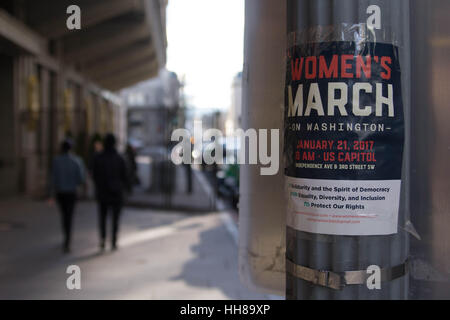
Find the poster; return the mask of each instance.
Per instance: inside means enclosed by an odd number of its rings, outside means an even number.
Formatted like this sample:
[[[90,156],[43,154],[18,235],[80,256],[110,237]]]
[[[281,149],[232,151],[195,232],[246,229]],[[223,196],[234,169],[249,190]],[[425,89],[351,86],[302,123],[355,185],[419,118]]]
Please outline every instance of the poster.
[[[400,62],[398,58],[398,48],[393,45],[384,43],[338,41],[336,42],[314,43],[292,46],[288,49],[287,60],[285,103],[285,188],[288,199],[287,225],[294,229],[314,233],[338,235],[381,235],[397,233],[404,137],[404,120],[402,100]]]

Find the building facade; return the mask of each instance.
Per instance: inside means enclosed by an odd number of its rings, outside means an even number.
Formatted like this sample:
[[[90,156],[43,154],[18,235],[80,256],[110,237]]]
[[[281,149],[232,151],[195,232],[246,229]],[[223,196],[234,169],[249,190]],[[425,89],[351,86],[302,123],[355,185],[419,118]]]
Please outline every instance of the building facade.
[[[59,143],[68,136],[75,141],[77,153],[86,159],[89,155],[90,144],[93,138],[109,132],[114,132],[122,143],[126,140],[125,133],[126,124],[125,105],[118,95],[113,92],[157,75],[159,70],[164,67],[166,58],[165,11],[167,0],[137,0],[129,1],[113,0],[77,1],[81,16],[81,28],[71,30],[66,23],[71,14],[67,13],[72,1],[34,1],[28,0],[20,1],[4,0],[0,6],[0,196],[26,194],[35,197],[45,197],[48,192],[48,179],[52,158],[58,151]]]

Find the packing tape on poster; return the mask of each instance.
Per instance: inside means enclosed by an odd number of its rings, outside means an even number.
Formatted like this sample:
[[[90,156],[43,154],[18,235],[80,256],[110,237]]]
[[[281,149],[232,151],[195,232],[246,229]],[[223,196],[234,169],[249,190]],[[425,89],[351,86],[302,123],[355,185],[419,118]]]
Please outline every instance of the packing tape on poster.
[[[285,192],[287,196],[287,225],[296,230],[316,234],[354,236],[395,235],[403,225],[398,222],[402,179],[403,152],[405,139],[405,128],[399,48],[402,44],[398,34],[390,32],[377,33],[365,24],[340,24],[329,26],[320,26],[289,33],[286,67],[284,131]]]

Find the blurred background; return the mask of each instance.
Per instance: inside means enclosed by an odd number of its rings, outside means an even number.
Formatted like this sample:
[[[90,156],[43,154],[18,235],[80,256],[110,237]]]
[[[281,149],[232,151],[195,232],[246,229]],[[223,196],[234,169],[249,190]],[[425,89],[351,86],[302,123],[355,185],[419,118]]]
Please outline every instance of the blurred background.
[[[292,0],[286,1],[258,0],[1,0],[0,5],[0,299],[280,299],[285,292],[285,284],[294,286],[295,298],[342,298],[346,295],[286,276],[286,202],[283,170],[272,176],[260,176],[261,165],[237,165],[235,159],[240,146],[232,136],[237,128],[283,128],[285,61],[288,31],[334,24],[367,22],[368,6],[376,3],[382,8],[385,27],[376,32],[383,35],[397,32],[402,41],[402,75],[406,131],[403,186],[399,225],[403,245],[393,242],[389,250],[361,237],[353,238],[359,244],[349,249],[367,253],[378,263],[407,257],[412,269],[400,288],[372,294],[372,298],[442,299],[450,294],[449,215],[449,148],[448,76],[450,37],[447,15],[450,2],[446,0],[425,1],[417,0]],[[106,250],[100,247],[98,206],[93,173],[96,157],[104,151],[103,139],[109,132],[114,135],[127,172],[117,250],[111,250],[109,220]],[[60,249],[64,238],[61,215],[55,196],[53,169],[63,141],[70,141],[72,154],[84,169],[86,178],[76,191],[78,200],[73,217],[70,253]],[[185,128],[192,132],[197,121],[201,121],[203,129],[218,128],[224,136],[216,142],[226,155],[226,164],[173,165],[171,154],[177,142],[170,139],[174,129]],[[293,255],[306,258],[310,267],[314,267],[321,252],[322,237],[294,238]],[[81,268],[81,290],[69,290],[67,267],[75,264]],[[66,25],[75,12],[66,10],[72,5],[80,7],[81,29],[71,29]],[[367,289],[353,288],[351,298],[364,299]],[[323,255],[325,263],[346,254],[337,250],[331,255]],[[190,158],[196,161],[208,147],[192,150]],[[358,264],[359,254],[345,261]],[[386,236],[381,243],[392,241]]]
[[[85,299],[234,299],[271,298],[266,295],[249,291],[239,282],[237,256],[237,210],[239,203],[239,165],[232,163],[221,165],[174,165],[169,158],[174,144],[169,140],[175,128],[192,129],[194,120],[202,120],[204,129],[217,128],[228,134],[240,127],[244,22],[244,0],[101,0],[93,1],[39,0],[3,0],[0,6],[0,299],[80,298]],[[99,252],[97,228],[98,220],[94,186],[90,168],[93,156],[102,150],[102,138],[112,132],[118,140],[117,148],[132,173],[131,182],[127,189],[120,227],[119,250]],[[57,205],[50,199],[52,163],[65,139],[73,140],[73,153],[83,161],[88,177],[78,191],[79,200],[75,209],[71,252],[65,255],[60,251],[63,235]],[[82,273],[82,290],[66,289],[66,267],[74,264],[80,266]],[[66,8],[73,3],[81,7],[81,30],[68,30]],[[232,157],[239,146],[229,146],[225,137],[219,143]]]

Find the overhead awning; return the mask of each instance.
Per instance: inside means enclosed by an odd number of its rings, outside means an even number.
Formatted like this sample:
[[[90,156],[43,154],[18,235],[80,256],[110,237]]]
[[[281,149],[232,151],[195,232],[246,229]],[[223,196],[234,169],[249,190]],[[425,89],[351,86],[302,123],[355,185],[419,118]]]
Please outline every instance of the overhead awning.
[[[79,73],[105,89],[114,91],[134,84],[140,81],[156,76],[159,70],[165,66],[167,45],[165,29],[165,10],[168,0],[56,0],[24,0],[18,5],[12,0],[10,5],[0,5],[0,36],[33,55],[44,57],[48,60],[54,59],[65,65],[73,67]],[[66,21],[69,16],[66,12],[67,7],[74,4],[78,5],[81,10],[81,30],[69,30],[66,25]]]

